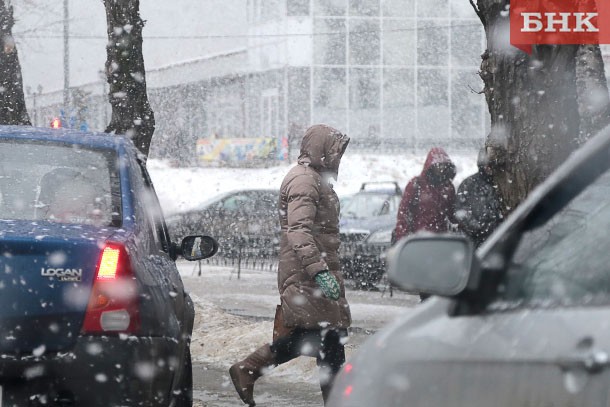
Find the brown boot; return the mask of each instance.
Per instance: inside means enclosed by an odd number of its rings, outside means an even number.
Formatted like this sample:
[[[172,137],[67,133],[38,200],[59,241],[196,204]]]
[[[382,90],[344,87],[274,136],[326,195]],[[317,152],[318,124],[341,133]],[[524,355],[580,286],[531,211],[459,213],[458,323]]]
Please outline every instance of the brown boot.
[[[239,396],[243,402],[251,407],[255,406],[255,402],[253,398],[253,389],[255,381],[263,374],[263,370],[275,364],[275,357],[270,348],[269,343],[258,349],[243,360],[232,365],[229,371],[231,379]]]

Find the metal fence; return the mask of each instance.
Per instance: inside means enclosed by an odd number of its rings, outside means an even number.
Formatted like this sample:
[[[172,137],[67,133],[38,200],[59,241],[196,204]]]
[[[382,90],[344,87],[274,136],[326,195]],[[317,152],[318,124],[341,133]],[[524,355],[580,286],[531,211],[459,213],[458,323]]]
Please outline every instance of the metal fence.
[[[250,269],[273,272],[277,271],[279,252],[279,239],[272,237],[248,236],[241,236],[219,242],[219,251],[215,256],[204,261],[205,264],[235,268],[239,278],[242,269]],[[344,271],[347,278],[353,277],[356,266],[361,274],[365,270],[384,268],[384,258],[383,254],[387,248],[387,245],[372,245],[359,242],[343,242],[340,249],[343,265],[349,269]]]
[[[279,248],[279,242],[277,238],[254,236],[240,236],[220,243],[219,252],[212,258],[198,262],[198,275],[201,277],[203,264],[218,266],[229,267],[238,274],[236,278],[240,278],[242,269],[276,272],[278,266]],[[368,290],[382,284],[381,296],[385,295],[387,291],[393,297],[393,287],[386,281],[382,280],[385,270],[385,252],[389,245],[368,245],[361,242],[342,242],[340,252],[344,277],[352,282],[354,288]]]
[[[206,264],[231,267],[235,268],[237,272],[238,278],[240,278],[241,269],[245,268],[266,271],[275,271],[277,268],[279,252],[279,239],[272,237],[267,237],[242,235],[241,236],[219,241],[219,251],[215,256],[205,261]]]

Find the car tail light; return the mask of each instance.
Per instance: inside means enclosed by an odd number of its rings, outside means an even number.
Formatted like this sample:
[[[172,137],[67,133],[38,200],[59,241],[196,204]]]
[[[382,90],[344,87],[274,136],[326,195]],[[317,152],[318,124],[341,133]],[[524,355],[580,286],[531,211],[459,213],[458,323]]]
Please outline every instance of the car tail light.
[[[352,394],[353,390],[353,386],[351,385],[346,385],[343,391],[343,394],[345,398],[349,398]],[[344,365],[343,370],[344,374],[349,378],[349,374],[351,373],[353,369],[353,365],[350,363],[348,363]]]
[[[106,333],[129,333],[134,334],[138,332],[140,325],[138,297],[136,281],[130,265],[130,259],[123,245],[108,243],[104,247],[97,265],[95,277],[81,332],[85,334]]]

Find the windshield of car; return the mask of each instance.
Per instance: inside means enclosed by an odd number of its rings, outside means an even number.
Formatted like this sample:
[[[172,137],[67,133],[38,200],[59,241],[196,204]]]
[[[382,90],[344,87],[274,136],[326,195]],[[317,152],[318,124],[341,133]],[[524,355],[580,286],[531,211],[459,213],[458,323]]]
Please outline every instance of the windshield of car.
[[[343,216],[355,218],[365,218],[386,215],[396,215],[398,208],[398,199],[400,198],[391,195],[383,194],[362,193],[353,195],[345,206],[340,210]]]
[[[73,145],[17,141],[0,141],[0,220],[43,220],[52,222],[94,225],[101,226],[120,226],[120,189],[117,179],[115,153],[109,150],[86,149]]]
[[[236,194],[226,199],[221,202],[221,208],[227,211],[233,212],[238,211],[253,210],[256,203],[255,197],[251,195],[243,194]]]
[[[500,286],[500,291],[497,301],[491,304],[492,309],[521,306],[546,307],[557,305],[590,305],[610,303],[610,233],[610,171],[606,171],[602,176],[584,190],[564,208],[540,227],[525,233],[519,245],[504,281]]]

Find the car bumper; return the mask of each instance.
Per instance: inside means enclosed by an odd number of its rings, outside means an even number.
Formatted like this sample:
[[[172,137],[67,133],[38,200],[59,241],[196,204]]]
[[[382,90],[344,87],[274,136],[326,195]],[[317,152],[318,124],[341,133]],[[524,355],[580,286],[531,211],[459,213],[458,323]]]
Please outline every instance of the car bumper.
[[[179,347],[175,340],[167,338],[113,337],[80,337],[70,352],[42,356],[38,358],[4,356],[0,356],[0,384],[2,388],[3,405],[49,405],[108,406],[135,406],[168,405],[170,392],[175,369],[180,365]],[[57,400],[64,400],[62,405]]]

